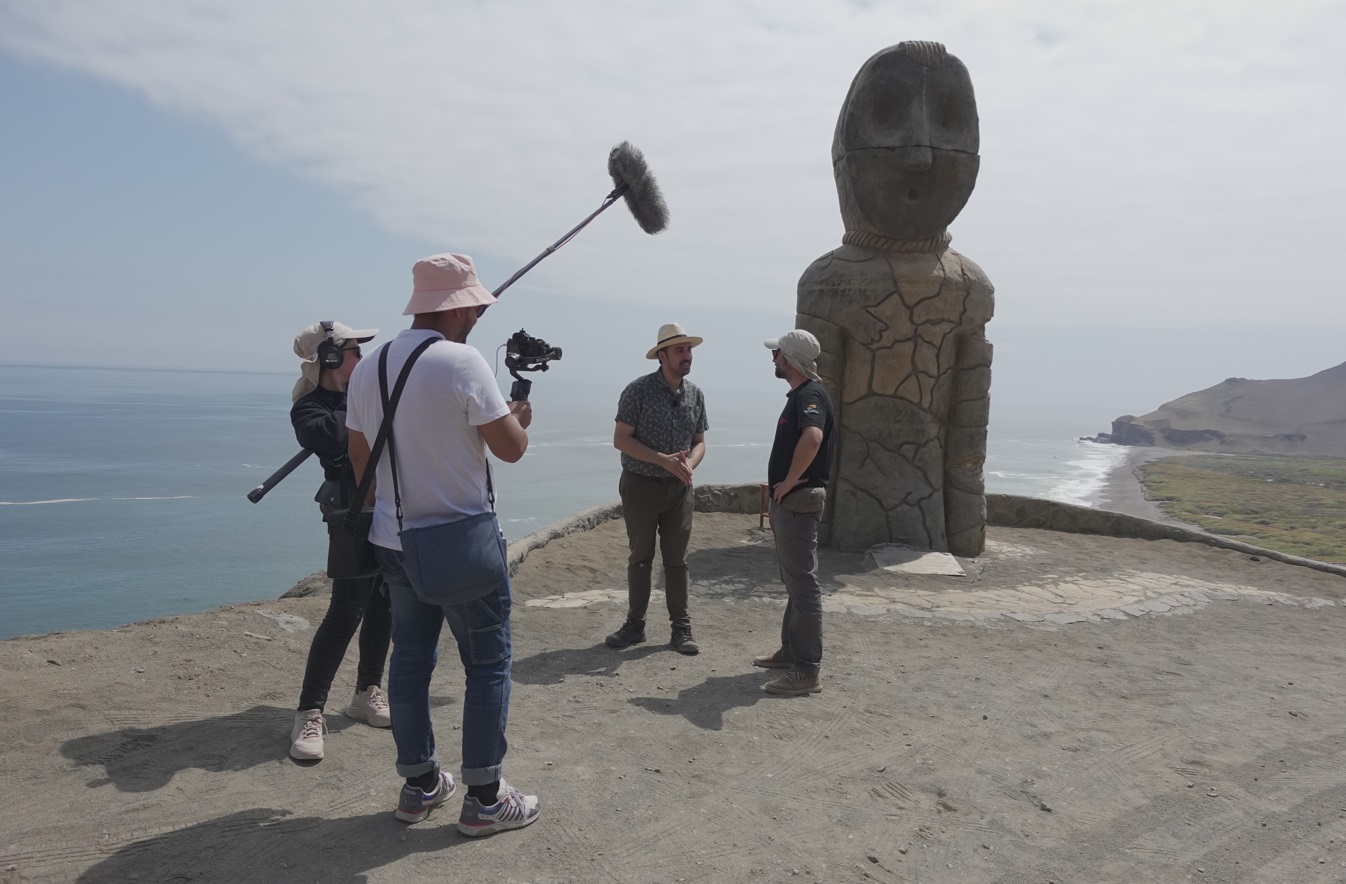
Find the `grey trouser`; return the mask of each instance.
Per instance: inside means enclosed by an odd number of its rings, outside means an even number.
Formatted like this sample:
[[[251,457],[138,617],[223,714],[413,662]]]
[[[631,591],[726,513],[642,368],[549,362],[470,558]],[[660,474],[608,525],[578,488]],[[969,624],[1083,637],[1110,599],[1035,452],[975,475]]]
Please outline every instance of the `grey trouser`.
[[[651,592],[651,576],[657,536],[665,574],[666,601],[671,623],[675,625],[689,625],[688,604],[688,571],[685,558],[691,534],[694,508],[694,491],[671,475],[668,482],[623,470],[619,482],[619,490],[629,542],[628,578],[629,620],[641,621],[645,619]]]
[[[770,506],[770,515],[781,578],[787,590],[788,599],[782,623],[781,645],[793,660],[792,668],[807,675],[815,675],[819,671],[823,649],[821,591],[817,576],[818,565],[817,542],[820,513],[794,513],[773,500]]]

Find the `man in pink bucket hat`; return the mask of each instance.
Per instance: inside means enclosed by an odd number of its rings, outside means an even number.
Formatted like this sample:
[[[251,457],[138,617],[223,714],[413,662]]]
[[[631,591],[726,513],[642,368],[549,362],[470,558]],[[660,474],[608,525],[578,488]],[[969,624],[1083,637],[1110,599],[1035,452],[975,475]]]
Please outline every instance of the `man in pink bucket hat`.
[[[527,401],[506,402],[484,357],[465,343],[481,312],[497,299],[480,284],[470,257],[445,253],[419,260],[413,267],[413,293],[403,313],[415,319],[387,345],[386,383],[390,392],[413,351],[429,342],[411,369],[394,413],[391,451],[395,452],[398,499],[388,450],[376,462],[375,509],[370,533],[391,599],[393,650],[387,679],[398,773],[406,779],[395,815],[401,822],[418,823],[455,793],[455,779],[441,768],[430,716],[429,688],[443,623],[449,622],[467,678],[463,702],[461,779],[468,789],[457,826],[464,835],[477,836],[527,826],[541,813],[537,797],[523,794],[503,779],[512,658],[509,579],[462,604],[429,604],[417,596],[406,573],[400,531],[446,524],[492,511],[494,502],[486,451],[509,464],[519,461],[527,450],[531,408]],[[356,368],[349,383],[347,420],[351,462],[362,476],[384,416],[380,359],[371,357]]]

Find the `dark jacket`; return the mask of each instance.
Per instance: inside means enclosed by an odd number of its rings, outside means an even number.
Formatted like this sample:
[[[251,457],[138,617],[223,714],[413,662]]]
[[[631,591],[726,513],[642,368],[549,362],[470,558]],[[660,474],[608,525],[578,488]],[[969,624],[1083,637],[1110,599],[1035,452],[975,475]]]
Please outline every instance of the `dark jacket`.
[[[323,467],[325,479],[339,483],[343,486],[340,500],[343,504],[351,498],[357,487],[353,470],[347,455],[346,398],[344,393],[318,388],[296,401],[289,414],[299,445],[317,455]]]

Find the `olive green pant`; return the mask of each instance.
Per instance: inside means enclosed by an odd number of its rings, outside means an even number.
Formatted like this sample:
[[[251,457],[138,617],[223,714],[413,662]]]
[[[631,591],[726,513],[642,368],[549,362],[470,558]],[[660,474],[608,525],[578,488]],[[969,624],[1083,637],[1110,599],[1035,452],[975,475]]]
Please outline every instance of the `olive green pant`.
[[[652,568],[657,538],[664,569],[666,601],[671,625],[690,625],[688,610],[688,570],[685,559],[691,533],[694,508],[693,489],[670,475],[669,481],[647,477],[624,470],[618,483],[629,543],[628,576],[629,621],[645,621],[651,592]]]

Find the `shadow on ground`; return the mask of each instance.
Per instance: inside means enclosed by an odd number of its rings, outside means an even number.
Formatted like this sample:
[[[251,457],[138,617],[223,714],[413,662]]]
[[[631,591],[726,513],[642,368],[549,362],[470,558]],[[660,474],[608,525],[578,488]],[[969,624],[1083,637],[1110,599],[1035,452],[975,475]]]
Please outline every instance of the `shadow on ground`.
[[[512,678],[515,682],[539,685],[553,685],[562,683],[568,675],[604,678],[615,676],[623,664],[640,660],[653,654],[669,651],[665,643],[648,643],[619,650],[600,642],[590,647],[546,651],[524,658],[517,658],[513,661]]]
[[[241,881],[321,881],[325,884],[364,884],[370,879],[363,873],[386,866],[410,854],[443,850],[469,840],[447,825],[409,827],[395,821],[388,811],[343,818],[289,817],[287,811],[261,808],[246,810],[129,844],[89,869],[76,880],[82,883],[137,880],[176,881],[194,880],[212,870],[227,869]],[[452,814],[443,807],[435,814]]]
[[[716,598],[738,597],[743,598],[761,596],[764,589],[769,593],[778,592],[783,602],[785,596],[772,536],[767,530],[764,540],[759,538],[755,542],[693,550],[686,556],[692,580],[697,584],[697,591]],[[839,589],[845,585],[844,576],[867,572],[864,553],[846,552],[823,548],[819,553],[819,582],[824,591]]]
[[[146,728],[132,727],[72,739],[62,745],[60,754],[82,766],[102,766],[106,776],[86,783],[91,789],[113,783],[120,791],[141,792],[158,790],[168,784],[178,772],[193,768],[210,772],[241,771],[276,759],[284,755],[294,714],[294,710],[268,706],[254,706],[247,710],[221,717],[178,722]],[[343,716],[328,714],[328,731],[339,732],[358,723]]]
[[[679,691],[676,697],[633,697],[629,703],[659,715],[680,715],[695,726],[708,730],[723,730],[725,713],[732,709],[750,707],[768,696],[761,689],[765,680],[761,671],[730,676],[713,676],[700,683]]]

